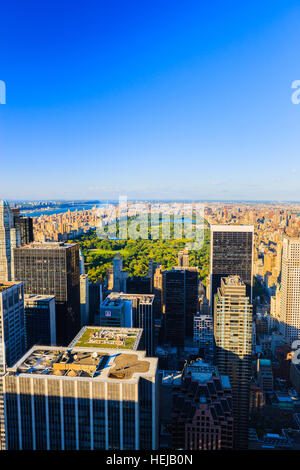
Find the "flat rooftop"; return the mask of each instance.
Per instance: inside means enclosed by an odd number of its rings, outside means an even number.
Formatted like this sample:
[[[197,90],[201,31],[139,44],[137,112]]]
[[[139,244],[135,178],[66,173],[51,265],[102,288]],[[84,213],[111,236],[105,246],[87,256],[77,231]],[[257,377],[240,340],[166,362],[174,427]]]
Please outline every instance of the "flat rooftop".
[[[31,294],[24,294],[24,301],[50,301],[51,299],[55,299],[55,296],[53,295],[49,295]]]
[[[121,292],[122,293],[111,292],[105,300],[109,299],[113,302],[120,300],[130,300],[139,299],[140,303],[143,304],[153,304],[154,299],[154,295],[152,294],[129,294]]]
[[[135,351],[138,347],[142,334],[143,329],[137,328],[107,327],[94,326],[84,326],[68,346],[71,347],[98,348],[97,347],[108,349],[131,350]]]
[[[76,243],[55,242],[33,242],[19,247],[18,246],[17,250],[30,249],[48,249],[46,250],[52,249],[56,249],[54,250],[68,248],[76,245]]]
[[[111,307],[109,308],[117,307],[122,306],[120,305],[125,304],[125,299],[123,299],[118,296],[111,298],[109,296],[104,300],[102,301],[101,306],[102,307]]]
[[[33,346],[20,360],[16,365],[6,370],[9,375],[27,376],[28,375],[42,378],[46,375],[55,378],[89,379],[101,381],[118,381],[123,380],[136,382],[141,376],[150,380],[155,376],[157,368],[157,358],[145,358],[145,351],[108,351],[104,349],[65,348],[59,347]]]
[[[240,287],[238,286],[245,286],[244,282],[243,282],[239,276],[235,275],[229,275],[231,276],[223,277],[222,278],[222,283],[223,281],[226,286]]]
[[[242,225],[234,224],[236,225],[228,224],[221,224],[219,225],[210,225],[211,231],[216,232],[254,232],[254,226],[252,225]]]
[[[7,281],[9,282],[0,282],[0,293],[1,293],[9,289],[14,286],[17,286],[23,283],[21,282]]]

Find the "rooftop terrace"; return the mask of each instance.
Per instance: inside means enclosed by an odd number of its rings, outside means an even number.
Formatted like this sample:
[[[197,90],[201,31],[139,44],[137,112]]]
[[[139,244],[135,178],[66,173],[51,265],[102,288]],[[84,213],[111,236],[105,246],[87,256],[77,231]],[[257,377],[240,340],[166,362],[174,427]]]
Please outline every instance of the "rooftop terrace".
[[[154,299],[154,295],[152,294],[132,294],[112,292],[113,293],[110,293],[106,300],[109,305],[110,301],[114,302],[120,300],[128,300],[139,299],[140,303],[143,304],[149,304],[149,305],[153,304]]]
[[[97,326],[89,327],[91,326],[84,326],[70,344],[70,347],[77,347],[94,348],[98,347],[110,349],[131,350],[137,350],[142,334],[142,329],[136,328],[105,327]]]

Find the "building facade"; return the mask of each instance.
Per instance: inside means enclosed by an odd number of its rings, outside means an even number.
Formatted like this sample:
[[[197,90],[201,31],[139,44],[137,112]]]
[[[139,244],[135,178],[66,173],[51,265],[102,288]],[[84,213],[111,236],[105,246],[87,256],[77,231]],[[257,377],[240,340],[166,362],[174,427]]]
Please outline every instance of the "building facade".
[[[15,226],[15,221],[13,213],[7,201],[0,201],[0,282],[8,282],[14,280],[14,248],[20,245],[20,232]]]
[[[79,330],[81,325],[80,318],[80,279],[79,256],[79,249],[78,244],[56,243],[57,242],[42,243],[34,242],[34,243],[14,249],[15,265],[15,279],[24,281],[24,294],[45,295],[54,295],[56,304],[56,340],[58,345],[67,345]]]
[[[172,432],[174,449],[197,450],[225,450],[233,448],[233,429],[232,400],[230,382],[228,376],[220,376],[216,367],[199,360],[185,366],[182,376],[181,385],[173,388]]]
[[[164,342],[176,346],[184,347],[185,339],[193,337],[194,323],[194,316],[197,312],[198,302],[198,268],[174,269],[162,272],[163,277],[162,288],[162,306],[163,320]]]
[[[288,343],[291,345],[294,340],[300,339],[300,238],[284,238],[283,242],[282,259],[281,284],[280,293],[280,312],[279,317],[280,331],[283,335]]]
[[[253,274],[253,253],[254,227],[246,225],[211,225],[211,238],[210,269],[210,301],[212,312],[214,308],[214,297],[221,284],[221,277],[238,275],[245,284],[247,296],[252,300]]]
[[[157,381],[157,358],[145,358],[145,353],[140,351],[125,351],[98,349],[40,347],[36,346],[29,351],[16,365],[8,370],[4,380],[4,398],[6,414],[7,448],[21,450],[121,450],[158,449],[158,404]]]
[[[28,294],[24,294],[24,300],[25,318],[26,350],[30,349],[34,344],[45,345],[56,345],[56,321],[55,300],[54,296]]]
[[[208,314],[197,314],[194,318],[194,345],[200,349],[200,354],[208,361],[213,359],[214,344],[213,327],[213,320],[212,315]]]
[[[90,324],[90,319],[89,298],[89,280],[87,275],[85,274],[81,274],[80,277],[80,299],[81,321],[81,326],[82,326]]]
[[[7,283],[0,283],[0,450],[5,450],[6,447],[5,416],[3,392],[3,379],[7,369],[20,359],[25,351],[24,299],[23,288],[23,283],[5,282]]]
[[[234,445],[236,449],[246,449],[248,444],[249,408],[249,402],[251,371],[252,329],[252,306],[249,298],[246,294],[246,284],[237,276],[230,276],[221,279],[221,286],[218,290],[215,299],[214,335],[216,348],[216,363],[220,373],[229,376],[232,390],[234,425]]]
[[[141,340],[140,349],[145,349],[147,356],[154,356],[154,314],[153,309],[154,299],[154,295],[146,294],[148,295],[142,294],[116,293],[112,293],[107,297],[113,302],[119,299],[125,301],[126,305],[125,309],[129,309],[131,313],[126,315],[131,318],[131,325],[119,325],[122,326],[129,326],[135,328],[141,328],[143,332]]]

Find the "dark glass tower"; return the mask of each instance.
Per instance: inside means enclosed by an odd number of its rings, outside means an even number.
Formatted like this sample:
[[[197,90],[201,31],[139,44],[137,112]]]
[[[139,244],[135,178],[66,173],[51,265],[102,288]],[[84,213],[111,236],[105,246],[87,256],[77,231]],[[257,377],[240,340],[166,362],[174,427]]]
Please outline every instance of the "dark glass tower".
[[[185,269],[173,268],[172,270],[163,272],[162,293],[163,326],[164,330],[164,342],[175,346],[184,347],[185,338],[193,336],[193,326],[194,316],[197,312],[198,290],[198,269]]]
[[[80,280],[79,257],[79,248],[78,244],[53,243],[34,243],[18,248],[14,250],[15,262],[15,279],[24,281],[24,294],[54,295],[56,306],[56,337],[58,345],[67,345],[80,329]]]
[[[221,284],[221,278],[232,275],[238,275],[246,286],[246,294],[252,302],[253,272],[252,273],[253,258],[253,245],[254,227],[245,225],[211,225],[211,242],[210,265],[210,302],[213,313],[214,305],[213,298]]]
[[[21,245],[25,245],[30,243],[34,241],[33,228],[33,219],[29,217],[25,217],[19,216],[20,217],[15,217],[15,228],[19,230],[20,234],[20,239]]]

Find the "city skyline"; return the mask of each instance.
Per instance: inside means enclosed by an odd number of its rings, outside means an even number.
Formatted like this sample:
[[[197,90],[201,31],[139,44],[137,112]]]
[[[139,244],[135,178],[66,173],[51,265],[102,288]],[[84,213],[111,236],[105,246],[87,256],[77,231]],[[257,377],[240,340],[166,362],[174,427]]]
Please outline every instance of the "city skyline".
[[[72,3],[72,16],[67,5],[38,6],[34,4],[16,8],[11,4],[2,7],[5,20],[0,33],[3,50],[0,77],[6,84],[6,104],[0,106],[1,172],[3,177],[0,192],[0,199],[115,199],[124,192],[131,199],[261,200],[300,201],[299,184],[298,134],[300,106],[292,103],[292,83],[300,77],[300,70],[297,51],[300,14],[298,2],[281,0],[277,2],[231,2],[230,6],[220,3],[214,6],[192,1],[186,9],[178,2],[151,3],[151,7],[133,1],[125,5],[118,1],[110,2],[110,6],[91,2],[83,11]]]

